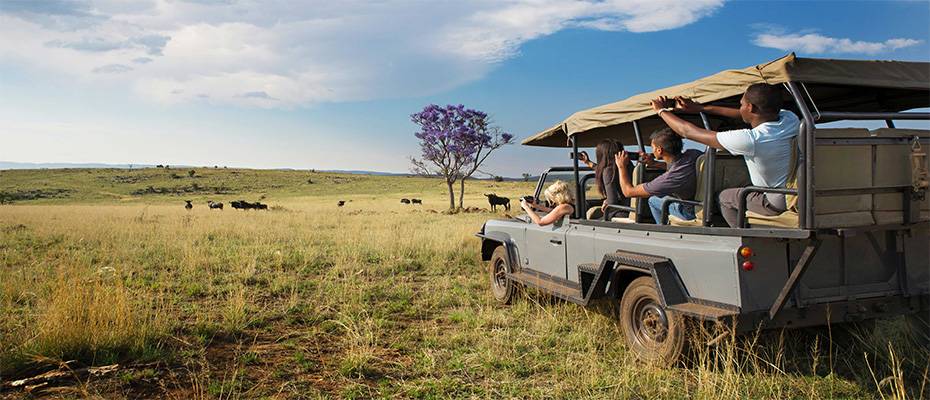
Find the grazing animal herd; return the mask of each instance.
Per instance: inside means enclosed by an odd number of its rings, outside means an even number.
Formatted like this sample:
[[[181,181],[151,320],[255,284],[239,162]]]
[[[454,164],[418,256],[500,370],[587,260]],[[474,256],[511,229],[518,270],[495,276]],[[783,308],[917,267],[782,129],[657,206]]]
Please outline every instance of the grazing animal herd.
[[[245,210],[253,209],[258,210],[267,210],[269,205],[259,202],[250,202],[242,200],[230,201],[231,208]],[[488,199],[492,211],[496,211],[498,205],[503,206],[506,211],[510,211],[510,198],[498,196],[495,193],[485,194]],[[422,205],[423,203],[422,199],[412,198],[404,198],[400,199],[401,204]],[[225,205],[221,202],[216,202],[212,201],[207,201],[208,209],[214,209],[223,210]],[[192,200],[185,200],[185,204],[184,208],[189,211],[193,208]],[[342,207],[352,200],[340,200],[336,203],[338,207]],[[264,195],[259,199],[265,199]]]
[[[269,205],[258,202],[251,203],[243,200],[231,201],[230,204],[234,209],[246,209],[267,210]],[[224,210],[224,203],[220,202],[216,202],[212,201],[207,201],[207,205],[209,209]],[[185,206],[184,206],[186,210],[192,210],[193,207],[192,200],[185,200]]]
[[[265,204],[258,202],[251,203],[243,200],[234,201],[230,202],[230,205],[235,209],[243,209],[247,210],[250,209],[263,210],[267,210],[268,208],[267,204]]]

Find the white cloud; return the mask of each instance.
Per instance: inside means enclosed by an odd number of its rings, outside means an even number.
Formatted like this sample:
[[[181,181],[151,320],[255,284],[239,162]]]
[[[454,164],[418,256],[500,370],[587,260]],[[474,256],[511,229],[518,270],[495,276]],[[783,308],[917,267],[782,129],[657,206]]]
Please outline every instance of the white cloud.
[[[128,72],[132,70],[132,68],[128,66],[119,64],[108,64],[103,66],[95,68],[92,72],[95,73],[102,73],[106,74],[119,73],[123,73]]]
[[[371,2],[214,0],[158,0],[127,2],[114,0],[33,2],[26,0],[12,0],[0,3],[0,63],[12,63],[53,74],[68,74],[88,83],[129,87],[142,96],[166,103],[201,101],[259,107],[291,107],[315,103],[424,95],[440,92],[483,77],[499,61],[515,56],[523,43],[570,28],[641,32],[671,29],[690,24],[720,8],[723,0],[699,0],[684,2],[669,0],[481,0],[472,2],[396,1]]]
[[[858,41],[846,38],[837,38],[829,37],[816,33],[793,33],[789,34],[778,32],[758,33],[753,40],[753,43],[759,46],[787,51],[796,51],[809,54],[837,54],[841,53],[864,54],[875,54],[884,53],[919,44],[920,40],[905,38],[894,38],[880,42]]]
[[[695,0],[686,2],[663,0],[566,1],[552,0],[508,2],[503,6],[480,10],[445,27],[440,33],[440,40],[436,42],[441,48],[473,60],[498,61],[514,56],[522,43],[557,32],[562,29],[574,27],[611,31],[650,32],[677,28],[691,23],[713,12],[722,5],[723,0]]]

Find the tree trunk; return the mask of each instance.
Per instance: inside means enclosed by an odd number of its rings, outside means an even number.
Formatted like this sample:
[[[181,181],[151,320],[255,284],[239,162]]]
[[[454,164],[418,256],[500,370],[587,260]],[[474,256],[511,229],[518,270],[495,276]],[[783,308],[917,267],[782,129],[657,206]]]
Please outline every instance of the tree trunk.
[[[458,204],[459,208],[463,208],[463,200],[465,189],[465,181],[468,177],[462,177],[460,181],[459,206]]]
[[[449,194],[450,208],[449,206],[450,211],[455,209],[455,198],[453,186],[454,180],[453,181],[447,180],[447,186]]]

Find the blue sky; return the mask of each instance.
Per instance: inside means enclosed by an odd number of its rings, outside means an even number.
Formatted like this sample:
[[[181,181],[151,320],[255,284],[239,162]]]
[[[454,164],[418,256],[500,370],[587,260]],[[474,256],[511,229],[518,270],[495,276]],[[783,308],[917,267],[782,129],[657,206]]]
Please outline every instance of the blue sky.
[[[791,51],[813,57],[930,61],[930,2],[754,2],[629,0],[604,2],[539,0],[458,2],[438,1],[321,2],[208,0],[92,1],[48,1],[0,0],[0,160],[22,162],[87,162],[206,165],[277,168],[357,169],[406,172],[418,148],[408,116],[429,103],[461,103],[490,113],[496,123],[520,139],[556,123],[572,112],[717,72],[771,60]],[[566,151],[513,145],[493,156],[482,170],[511,177],[568,161]]]

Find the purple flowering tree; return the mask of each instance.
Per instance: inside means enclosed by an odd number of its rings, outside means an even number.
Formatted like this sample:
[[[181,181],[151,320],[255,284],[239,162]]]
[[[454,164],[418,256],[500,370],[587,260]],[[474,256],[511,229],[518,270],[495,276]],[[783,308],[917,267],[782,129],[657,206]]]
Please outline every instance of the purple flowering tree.
[[[454,185],[458,180],[460,186],[458,205],[460,209],[463,205],[465,180],[472,176],[493,151],[505,145],[513,143],[513,136],[490,124],[488,115],[483,112],[466,108],[462,105],[448,105],[443,107],[431,103],[421,111],[411,115],[411,120],[421,128],[414,135],[420,140],[421,158],[411,158],[414,172],[423,174],[440,176],[444,178],[449,193],[450,209],[456,209]]]

